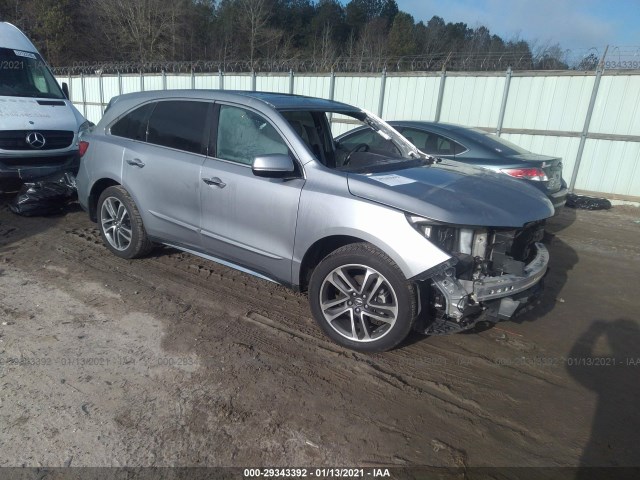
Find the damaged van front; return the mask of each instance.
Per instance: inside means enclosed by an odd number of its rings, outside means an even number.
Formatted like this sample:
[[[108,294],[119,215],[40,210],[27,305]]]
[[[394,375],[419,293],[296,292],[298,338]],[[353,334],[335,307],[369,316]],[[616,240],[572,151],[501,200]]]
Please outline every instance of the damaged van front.
[[[0,188],[39,178],[60,172],[75,172],[79,166],[78,145],[78,135],[90,125],[68,99],[35,47],[21,31],[11,24],[0,22]]]

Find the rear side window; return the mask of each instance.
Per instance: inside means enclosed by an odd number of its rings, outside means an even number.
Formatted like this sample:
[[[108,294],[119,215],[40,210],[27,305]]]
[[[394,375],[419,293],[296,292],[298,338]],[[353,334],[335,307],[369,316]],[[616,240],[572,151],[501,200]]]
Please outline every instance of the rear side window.
[[[430,132],[409,128],[405,128],[401,130],[402,135],[422,151],[428,154],[437,155],[456,155],[464,152],[466,148],[454,141],[446,137]]]
[[[164,101],[158,103],[149,120],[147,142],[154,144],[199,154],[207,154],[206,143],[207,117],[211,103],[192,101]]]
[[[111,134],[117,136],[142,141],[146,141],[147,122],[150,114],[155,104],[151,103],[142,106],[132,111],[116,122],[110,129]]]

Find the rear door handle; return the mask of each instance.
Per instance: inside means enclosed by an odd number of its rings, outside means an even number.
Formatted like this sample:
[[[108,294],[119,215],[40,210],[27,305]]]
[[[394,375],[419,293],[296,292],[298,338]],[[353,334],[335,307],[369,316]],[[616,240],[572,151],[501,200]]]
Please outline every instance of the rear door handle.
[[[218,177],[212,177],[210,178],[202,178],[203,182],[207,184],[208,185],[214,185],[220,187],[218,188],[223,188],[227,185]]]
[[[140,168],[144,167],[145,165],[140,159],[136,158],[132,159],[125,160],[129,165],[136,166]]]

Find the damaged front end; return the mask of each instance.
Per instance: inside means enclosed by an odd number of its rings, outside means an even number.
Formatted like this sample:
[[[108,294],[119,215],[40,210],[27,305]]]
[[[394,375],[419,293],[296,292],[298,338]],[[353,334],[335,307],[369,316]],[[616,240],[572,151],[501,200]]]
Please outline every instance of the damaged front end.
[[[519,229],[480,227],[475,228],[436,224],[422,217],[408,216],[409,222],[423,235],[439,248],[453,256],[446,263],[421,276],[422,310],[421,318],[428,318],[418,323],[417,328],[426,334],[444,334],[471,328],[480,320],[495,322],[513,317],[520,308],[528,304],[541,293],[543,278],[547,271],[549,256],[547,248],[541,243],[544,233],[544,220],[530,223]],[[425,308],[428,314],[424,315]]]

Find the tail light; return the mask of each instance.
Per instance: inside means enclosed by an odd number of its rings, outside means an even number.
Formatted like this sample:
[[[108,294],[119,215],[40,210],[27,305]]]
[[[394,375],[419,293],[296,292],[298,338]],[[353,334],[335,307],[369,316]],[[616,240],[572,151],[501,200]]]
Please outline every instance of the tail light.
[[[503,169],[499,171],[515,178],[531,180],[538,181],[548,181],[548,178],[546,174],[543,169],[537,168],[516,168],[512,169]]]
[[[78,144],[78,148],[80,157],[84,156],[89,146],[89,142],[84,141],[80,141]]]

